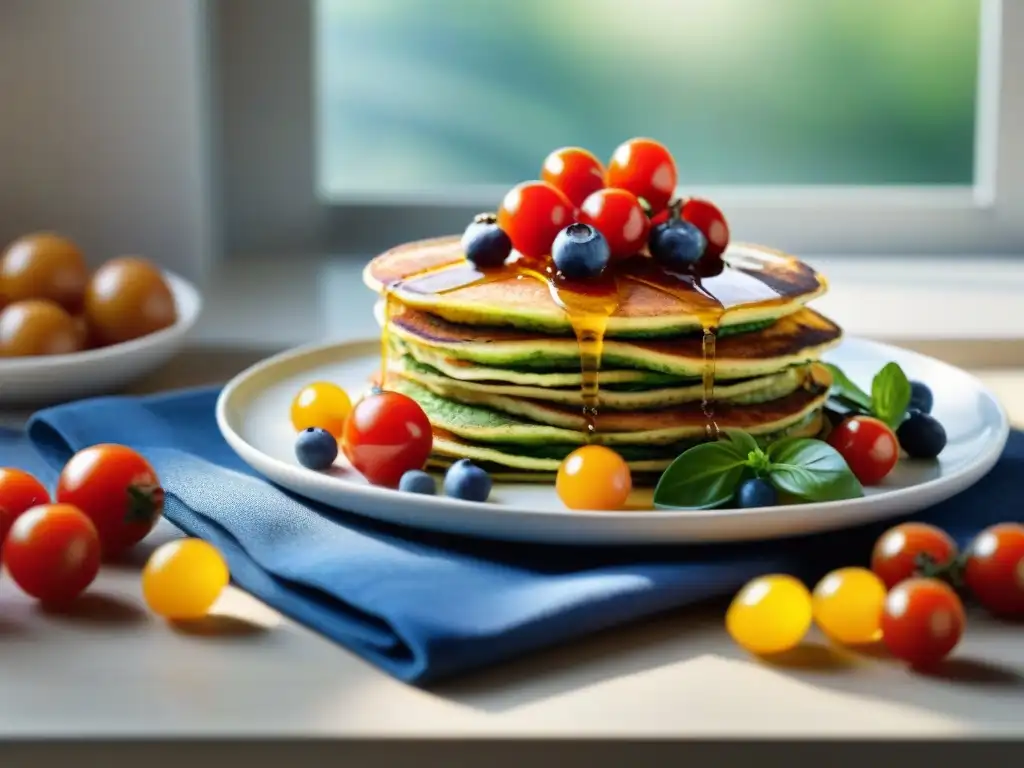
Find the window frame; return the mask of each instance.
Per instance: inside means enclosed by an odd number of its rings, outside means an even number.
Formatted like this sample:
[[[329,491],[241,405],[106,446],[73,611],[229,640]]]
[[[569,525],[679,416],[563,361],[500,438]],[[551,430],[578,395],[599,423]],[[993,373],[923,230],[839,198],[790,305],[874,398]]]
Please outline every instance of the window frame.
[[[473,214],[493,207],[505,190],[475,187],[437,195],[361,195],[325,202],[318,198],[314,0],[220,0],[215,8],[214,91],[219,97],[215,123],[219,140],[224,244],[227,255],[321,253],[372,253],[394,242],[460,231]],[[794,253],[822,255],[891,254],[952,255],[974,253],[996,255],[1024,254],[1024,89],[1000,86],[1024,70],[1024,48],[1011,43],[1024,38],[1024,3],[982,0],[974,186],[845,187],[727,187],[687,190],[714,198],[726,211],[733,230],[741,239],[763,242]]]

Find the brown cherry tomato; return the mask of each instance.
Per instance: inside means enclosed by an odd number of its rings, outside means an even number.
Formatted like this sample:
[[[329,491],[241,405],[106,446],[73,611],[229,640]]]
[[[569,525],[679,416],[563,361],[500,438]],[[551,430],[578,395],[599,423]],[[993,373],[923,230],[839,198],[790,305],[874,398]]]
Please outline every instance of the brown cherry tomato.
[[[10,245],[0,262],[0,291],[8,303],[31,299],[48,299],[60,305],[72,314],[81,308],[89,272],[84,256],[78,247],[70,240],[51,233],[40,233],[21,238]]]
[[[124,257],[108,261],[97,270],[89,282],[85,296],[85,313],[94,343],[103,346],[115,344],[145,336],[173,325],[178,317],[173,295],[161,272],[144,258]]]
[[[68,354],[81,350],[80,334],[73,318],[57,304],[49,300],[34,299],[15,302],[7,306],[0,314],[0,357],[17,357]]]

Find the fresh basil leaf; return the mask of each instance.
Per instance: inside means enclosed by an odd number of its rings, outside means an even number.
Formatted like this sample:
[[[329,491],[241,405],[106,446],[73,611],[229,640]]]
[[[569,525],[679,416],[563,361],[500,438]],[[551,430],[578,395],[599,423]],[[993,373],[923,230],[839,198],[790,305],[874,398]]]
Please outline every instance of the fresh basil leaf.
[[[831,393],[826,404],[833,410],[843,415],[872,415],[871,409],[850,401],[836,394]]]
[[[833,381],[831,389],[831,394],[836,397],[869,412],[872,408],[872,398],[852,381],[841,369],[827,362],[825,366],[832,376]]]
[[[754,438],[748,433],[744,431],[736,429],[726,429],[721,432],[736,446],[737,452],[744,457],[748,457],[752,454],[759,455],[763,453],[760,447]]]
[[[911,398],[911,384],[901,368],[896,362],[889,362],[876,375],[872,381],[871,394],[871,407],[874,415],[894,429],[902,422]]]
[[[821,502],[863,497],[863,488],[839,453],[825,442],[809,438],[786,438],[771,445],[768,450],[769,466],[769,480],[780,492],[787,493],[807,501]]]
[[[746,454],[741,453],[733,442],[720,440],[715,442],[700,444],[682,453],[663,473],[655,489],[653,502],[658,509],[708,509],[720,506],[731,500],[746,468]]]

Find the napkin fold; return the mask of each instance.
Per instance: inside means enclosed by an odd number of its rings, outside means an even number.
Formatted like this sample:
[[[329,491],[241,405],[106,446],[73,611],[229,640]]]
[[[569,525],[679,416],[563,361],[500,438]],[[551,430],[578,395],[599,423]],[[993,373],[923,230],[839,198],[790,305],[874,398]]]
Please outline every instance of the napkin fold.
[[[155,467],[167,491],[165,515],[176,526],[217,546],[227,559],[235,584],[284,614],[330,638],[399,679],[421,685],[660,612],[732,593],[751,577],[777,570],[810,579],[835,566],[866,563],[874,540],[889,524],[863,526],[853,530],[756,544],[648,547],[568,547],[489,542],[398,528],[317,505],[269,483],[243,463],[222,439],[213,416],[218,389],[207,388],[146,397],[104,397],[46,409],[33,416],[24,432],[0,431],[0,464],[25,468],[51,484],[62,466],[75,451],[100,442],[124,443],[143,453]],[[995,470],[970,490],[918,517],[941,525],[963,543],[987,524],[1021,517],[1020,491],[1024,468],[1024,434],[1014,432]]]

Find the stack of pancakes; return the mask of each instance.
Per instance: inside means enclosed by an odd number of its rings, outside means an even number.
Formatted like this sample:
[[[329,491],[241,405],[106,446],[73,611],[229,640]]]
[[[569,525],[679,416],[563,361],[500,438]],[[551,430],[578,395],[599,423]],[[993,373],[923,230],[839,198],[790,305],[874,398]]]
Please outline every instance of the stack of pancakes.
[[[570,452],[592,440],[582,406],[580,350],[569,319],[544,282],[507,271],[477,282],[444,279],[446,271],[467,272],[457,237],[407,244],[378,256],[365,268],[364,283],[382,296],[376,311],[385,331],[386,388],[410,396],[422,406],[434,428],[433,466],[443,467],[460,458],[470,458],[503,480],[532,480],[555,471]],[[799,260],[754,246],[734,245],[724,256],[729,270],[753,276],[771,286],[776,300],[733,307],[721,317],[714,357],[713,419],[720,429],[741,428],[764,442],[783,436],[815,436],[822,428],[822,412],[830,382],[827,370],[815,361],[842,338],[841,328],[804,305],[827,290],[825,279]],[[703,322],[678,298],[649,285],[620,281],[619,304],[607,322],[599,377],[598,442],[617,450],[638,477],[657,476],[684,450],[705,439],[708,421],[705,409]],[[416,280],[426,272],[430,281]]]

